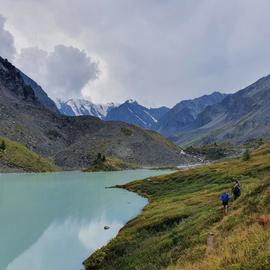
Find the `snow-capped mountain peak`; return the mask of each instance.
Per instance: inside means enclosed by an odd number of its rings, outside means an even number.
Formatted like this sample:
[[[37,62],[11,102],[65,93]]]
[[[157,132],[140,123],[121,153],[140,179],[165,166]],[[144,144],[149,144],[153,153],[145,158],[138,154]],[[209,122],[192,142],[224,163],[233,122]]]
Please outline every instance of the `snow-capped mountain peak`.
[[[58,99],[56,103],[60,112],[63,114],[71,116],[87,115],[94,116],[106,121],[121,121],[136,125],[145,128],[149,129],[154,128],[158,121],[169,109],[165,107],[155,108],[148,108],[139,104],[136,100],[130,99],[121,104],[114,103],[100,104],[95,104],[91,101],[80,99],[71,99],[64,101]]]
[[[104,119],[107,115],[110,110],[118,106],[119,105],[115,103],[99,104],[95,104],[92,102],[87,100],[81,99],[70,99],[66,101],[63,101],[58,99],[56,102],[58,108],[61,113],[66,115],[75,116],[84,115],[88,115],[97,117],[101,119]]]
[[[132,99],[129,99],[125,102],[128,103],[136,103],[136,100]]]

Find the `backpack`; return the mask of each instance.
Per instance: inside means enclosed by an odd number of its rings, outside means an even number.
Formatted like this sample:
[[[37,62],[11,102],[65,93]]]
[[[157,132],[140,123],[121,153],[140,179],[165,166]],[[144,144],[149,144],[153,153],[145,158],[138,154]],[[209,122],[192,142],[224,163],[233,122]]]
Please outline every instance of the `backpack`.
[[[239,186],[235,186],[237,187],[234,187],[233,192],[235,196],[240,196],[241,194],[241,190]]]
[[[222,202],[228,202],[229,201],[229,197],[228,193],[224,192],[221,196],[220,198]]]

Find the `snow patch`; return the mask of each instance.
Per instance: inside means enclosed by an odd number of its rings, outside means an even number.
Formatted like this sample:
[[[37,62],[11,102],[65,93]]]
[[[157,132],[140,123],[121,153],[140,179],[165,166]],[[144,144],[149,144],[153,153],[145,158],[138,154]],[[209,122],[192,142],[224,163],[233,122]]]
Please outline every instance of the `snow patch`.
[[[156,123],[159,121],[155,118],[148,112],[144,110],[144,112]]]
[[[64,112],[64,107],[69,107],[73,112],[75,116],[86,115],[94,116],[103,119],[107,116],[108,113],[111,109],[119,106],[119,104],[115,103],[99,104],[95,104],[90,101],[82,99],[69,99],[69,100],[65,102],[61,101],[63,100],[57,99],[56,104],[59,110],[61,111],[61,108]]]

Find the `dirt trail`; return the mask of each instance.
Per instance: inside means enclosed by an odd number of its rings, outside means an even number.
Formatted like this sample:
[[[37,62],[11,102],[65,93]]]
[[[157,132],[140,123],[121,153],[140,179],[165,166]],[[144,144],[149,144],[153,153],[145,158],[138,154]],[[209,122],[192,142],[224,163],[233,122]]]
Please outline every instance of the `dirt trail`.
[[[215,242],[214,244],[215,240],[215,236],[213,232],[211,232],[208,237],[207,242],[207,252],[206,250],[207,255],[211,254],[214,250]]]

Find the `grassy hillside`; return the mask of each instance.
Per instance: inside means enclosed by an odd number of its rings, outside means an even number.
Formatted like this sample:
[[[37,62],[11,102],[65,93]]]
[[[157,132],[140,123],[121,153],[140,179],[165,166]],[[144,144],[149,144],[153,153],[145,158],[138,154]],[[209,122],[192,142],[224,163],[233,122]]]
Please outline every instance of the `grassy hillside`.
[[[0,137],[0,143],[5,142],[5,149],[0,149],[0,171],[7,171],[14,170],[30,172],[48,172],[55,171],[58,169],[48,160],[43,158],[39,155],[31,151],[24,146],[20,144],[5,138]]]
[[[145,208],[141,215],[128,223],[120,232],[118,236],[105,247],[97,251],[88,259],[84,262],[86,269],[163,269],[172,270],[183,269],[187,270],[220,269],[225,270],[270,269],[270,182],[269,178],[270,172],[270,143],[262,146],[251,154],[251,159],[244,162],[241,158],[179,172],[171,175],[155,177],[148,180],[138,181],[125,185],[124,187],[148,197],[150,202]],[[231,189],[233,177],[238,177],[242,185],[242,195],[237,201],[231,202],[228,216],[223,217],[222,207],[219,201],[219,196],[222,191]]]

